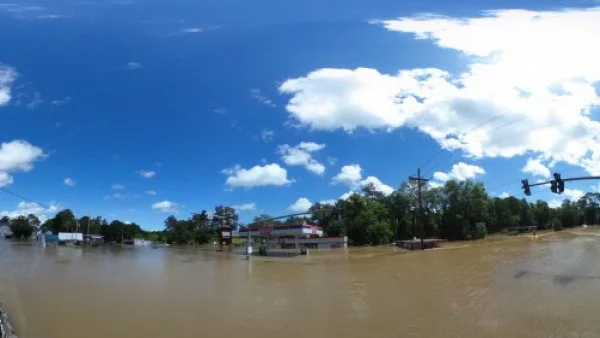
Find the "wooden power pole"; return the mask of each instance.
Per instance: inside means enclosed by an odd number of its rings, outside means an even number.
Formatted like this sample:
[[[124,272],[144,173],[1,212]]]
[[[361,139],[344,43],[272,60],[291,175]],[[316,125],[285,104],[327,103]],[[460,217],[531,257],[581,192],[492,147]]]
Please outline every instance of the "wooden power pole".
[[[409,179],[417,181],[418,207],[418,214],[417,221],[419,222],[421,235],[420,234],[421,240],[421,249],[424,250],[424,227],[422,217],[422,182],[424,182],[428,181],[428,179],[421,177],[421,174],[420,167],[417,172],[417,176],[410,176]]]

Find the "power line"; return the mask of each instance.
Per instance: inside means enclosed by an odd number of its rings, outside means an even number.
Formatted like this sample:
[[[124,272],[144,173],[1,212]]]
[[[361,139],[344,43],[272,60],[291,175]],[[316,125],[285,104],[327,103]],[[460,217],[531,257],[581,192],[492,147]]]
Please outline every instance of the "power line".
[[[497,114],[475,126],[469,130],[463,133],[460,134],[465,135],[466,135],[471,133],[476,130],[484,126],[489,123],[502,119],[504,116],[501,114]],[[425,169],[429,163],[442,153],[442,152],[446,150],[446,149],[440,146],[442,148],[437,152],[422,165],[419,167]]]
[[[0,191],[2,191],[13,196],[28,202],[34,203],[46,209],[50,209],[50,207],[43,204],[35,201],[24,196],[4,188],[0,188]]]

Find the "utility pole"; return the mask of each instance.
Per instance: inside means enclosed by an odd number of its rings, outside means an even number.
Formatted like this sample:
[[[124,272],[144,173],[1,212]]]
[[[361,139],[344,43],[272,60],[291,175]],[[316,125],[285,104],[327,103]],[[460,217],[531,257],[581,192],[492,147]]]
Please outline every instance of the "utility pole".
[[[417,191],[418,195],[418,215],[417,219],[420,224],[421,240],[421,249],[424,250],[424,227],[422,217],[422,182],[425,182],[429,180],[427,179],[422,177],[421,174],[420,167],[417,172],[417,176],[416,177],[412,176],[409,177],[410,180],[414,180],[417,181],[417,185],[418,187]]]

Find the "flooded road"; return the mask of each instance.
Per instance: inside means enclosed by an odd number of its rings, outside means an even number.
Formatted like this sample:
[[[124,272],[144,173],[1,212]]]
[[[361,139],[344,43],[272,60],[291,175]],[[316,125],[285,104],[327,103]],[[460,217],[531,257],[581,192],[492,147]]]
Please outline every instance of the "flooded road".
[[[600,337],[600,238],[596,232],[550,234],[542,239],[516,238],[476,243],[466,247],[407,253],[391,248],[355,249],[347,253],[337,251],[287,259],[256,258],[250,264],[241,256],[202,250],[93,248],[81,249],[65,247],[49,248],[14,244],[0,239],[0,298],[11,312],[13,324],[21,338],[130,337],[305,337]]]

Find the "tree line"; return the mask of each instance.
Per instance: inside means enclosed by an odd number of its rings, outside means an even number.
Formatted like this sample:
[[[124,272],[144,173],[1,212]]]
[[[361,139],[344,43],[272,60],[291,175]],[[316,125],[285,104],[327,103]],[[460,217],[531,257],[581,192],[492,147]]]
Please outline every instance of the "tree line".
[[[283,220],[273,220],[271,216],[265,214],[255,217],[249,226],[253,228],[281,224],[298,224],[306,221],[320,226],[328,236],[347,236],[352,245],[372,245],[387,244],[397,240],[421,237],[421,223],[424,237],[435,237],[450,240],[465,240],[482,238],[488,234],[503,232],[512,233],[515,227],[536,226],[541,230],[548,229],[558,230],[584,224],[599,224],[600,214],[600,193],[587,193],[577,201],[564,200],[558,208],[551,208],[547,202],[540,200],[533,202],[511,196],[504,198],[490,196],[481,182],[463,181],[449,181],[440,187],[422,186],[422,212],[418,213],[417,183],[408,181],[388,195],[381,194],[371,184],[344,200],[339,200],[334,204],[313,204],[305,217],[293,217]],[[222,226],[230,226],[233,230],[243,227],[234,208],[226,206],[217,206],[211,216],[206,210],[181,219],[171,215],[165,220],[163,231],[143,231],[139,225],[116,220],[109,222],[101,217],[84,216],[77,219],[70,209],[60,211],[53,217],[41,223],[35,215],[21,216],[11,219],[3,218],[4,223],[9,224],[14,237],[24,239],[40,231],[53,233],[74,231],[104,236],[106,243],[126,241],[141,238],[161,243],[184,244],[202,244],[218,240]]]
[[[536,226],[541,230],[548,229],[561,230],[565,227],[570,227],[586,224],[598,224],[600,213],[600,193],[587,193],[577,201],[564,200],[558,208],[551,208],[547,202],[540,200],[532,203],[512,196],[504,198],[490,196],[482,183],[470,181],[447,181],[443,187],[422,186],[422,212],[418,214],[418,202],[416,197],[417,183],[407,182],[391,194],[386,196],[375,190],[372,185],[365,187],[360,194],[354,194],[347,199],[337,201],[335,205],[316,204],[312,206],[310,220],[320,225],[329,236],[347,235],[351,243],[357,245],[390,243],[394,240],[398,240],[421,237],[421,228],[417,224],[423,224],[423,237],[434,237],[452,240],[464,240],[481,238],[488,234],[503,232],[513,232],[515,227]]]
[[[78,219],[70,209],[66,209],[59,212],[52,218],[48,219],[42,223],[36,215],[31,214],[27,216],[19,216],[12,219],[6,216],[2,218],[2,223],[9,225],[13,238],[21,240],[29,239],[34,235],[45,233],[50,233],[57,234],[60,232],[80,232],[86,234],[98,234],[103,236],[106,243],[114,243],[124,241],[130,241],[136,238],[149,238],[149,233],[141,229],[139,225],[135,223],[128,223],[118,220],[114,220],[109,223],[106,219],[99,217],[84,216]]]

